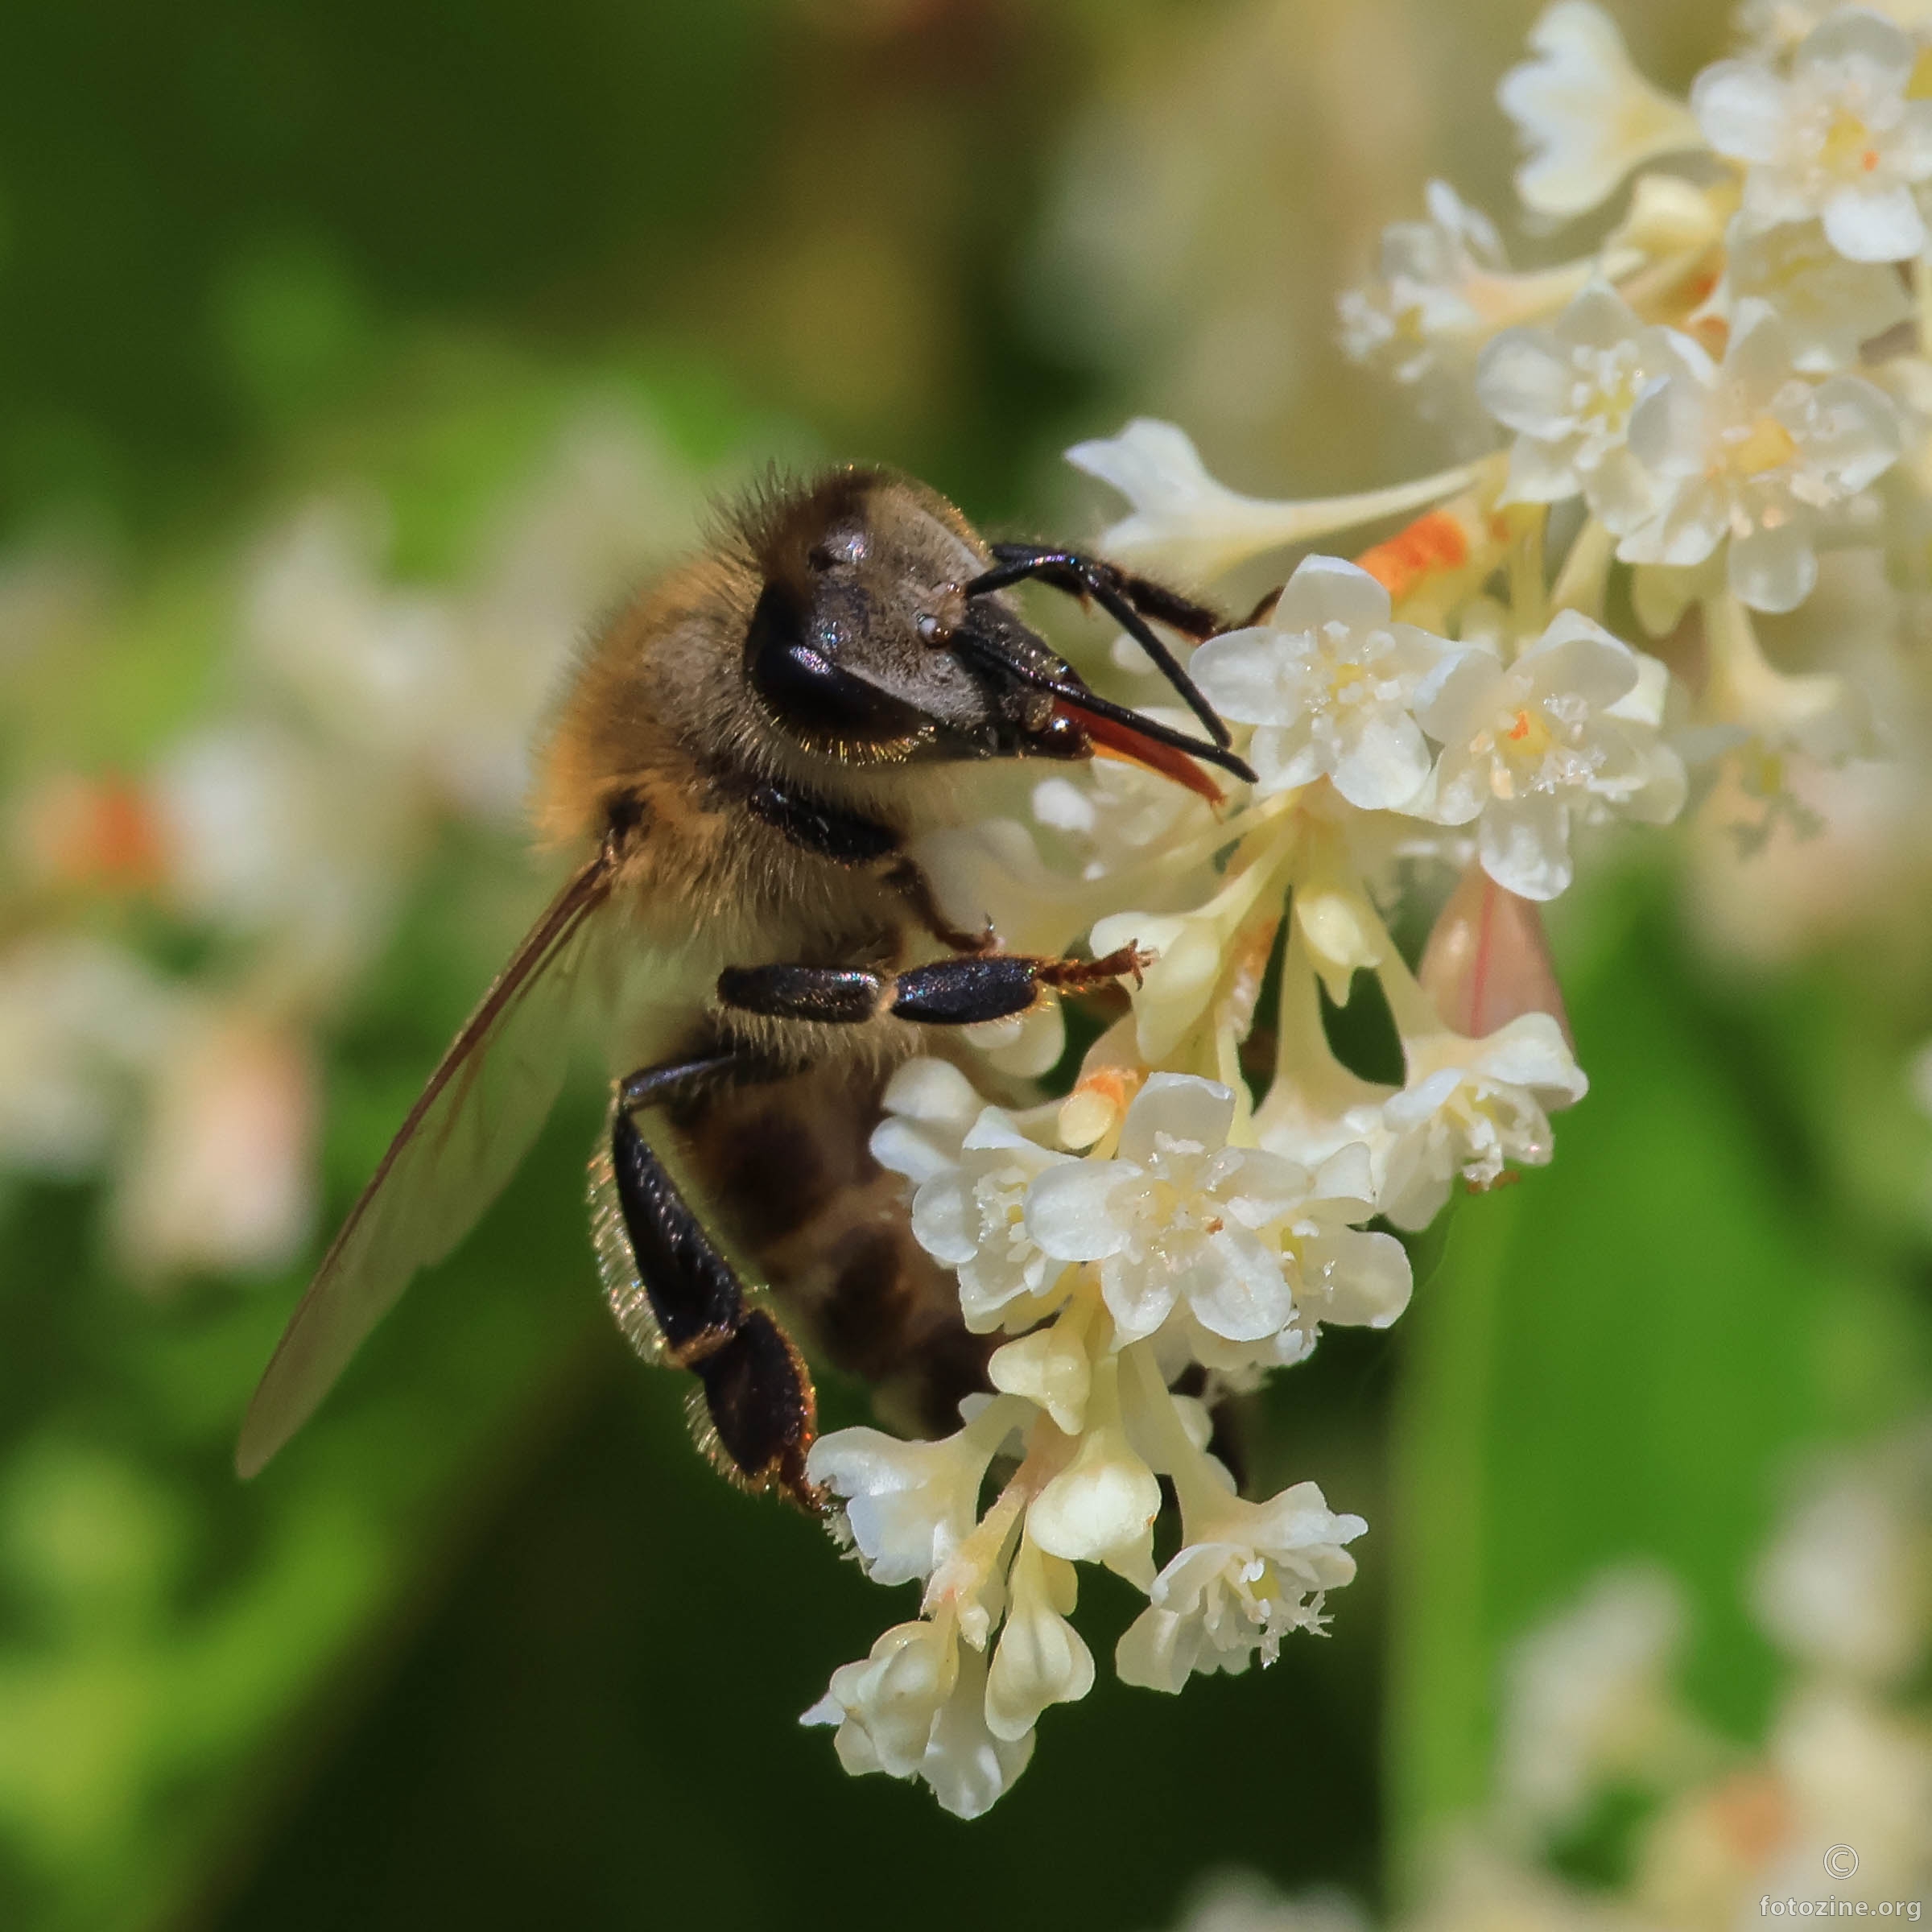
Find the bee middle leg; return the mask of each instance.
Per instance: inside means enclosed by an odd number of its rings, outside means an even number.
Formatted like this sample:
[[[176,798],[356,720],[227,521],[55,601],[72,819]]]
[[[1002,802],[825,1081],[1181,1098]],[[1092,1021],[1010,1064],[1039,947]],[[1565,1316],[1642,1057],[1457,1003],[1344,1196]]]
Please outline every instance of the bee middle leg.
[[[726,1053],[643,1068],[620,1082],[611,1119],[607,1205],[600,1205],[598,1245],[612,1304],[621,1328],[640,1352],[686,1369],[698,1378],[715,1459],[726,1473],[752,1489],[778,1487],[809,1512],[824,1509],[824,1496],[806,1476],[805,1456],[815,1435],[815,1396],[809,1372],[791,1339],[768,1310],[753,1304],[735,1267],[713,1239],[634,1117],[642,1109],[687,1102],[710,1086],[774,1078],[778,1071],[746,1055]],[[610,1237],[621,1228],[624,1250],[614,1256]]]
[[[1013,1016],[1033,1006],[1043,987],[1075,991],[1139,973],[1148,956],[1130,945],[1096,960],[1081,961],[996,953],[948,958],[894,974],[867,969],[783,964],[728,968],[719,976],[716,992],[722,1005],[748,1013],[829,1023],[863,1023],[882,1014],[925,1025],[964,1026]]]

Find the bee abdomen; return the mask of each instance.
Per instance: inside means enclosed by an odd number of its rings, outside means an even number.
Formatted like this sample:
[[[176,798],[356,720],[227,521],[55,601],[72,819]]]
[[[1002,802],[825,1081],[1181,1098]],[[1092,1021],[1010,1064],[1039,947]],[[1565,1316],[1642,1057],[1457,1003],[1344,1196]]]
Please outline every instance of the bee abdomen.
[[[958,1401],[988,1385],[984,1368],[993,1344],[964,1328],[955,1279],[920,1249],[910,1230],[905,1183],[873,1161],[866,1144],[878,1118],[882,1075],[847,1066],[819,1068],[783,1081],[718,1093],[679,1123],[691,1172],[727,1230],[754,1260],[782,1310],[824,1361],[873,1385],[888,1418],[927,1434],[947,1434],[959,1426]]]

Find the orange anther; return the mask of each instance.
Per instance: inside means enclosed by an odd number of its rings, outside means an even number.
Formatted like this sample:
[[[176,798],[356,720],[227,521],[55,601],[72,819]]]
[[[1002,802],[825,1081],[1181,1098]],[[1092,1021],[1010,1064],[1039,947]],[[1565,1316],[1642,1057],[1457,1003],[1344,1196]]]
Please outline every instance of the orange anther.
[[[1528,736],[1531,729],[1531,720],[1529,711],[1525,708],[1517,712],[1513,723],[1505,735],[1513,741],[1521,741]]]
[[[1393,601],[1402,601],[1428,574],[1460,568],[1469,558],[1469,542],[1461,521],[1450,510],[1437,510],[1425,514],[1389,539],[1361,553],[1356,559],[1357,565],[1383,584]]]
[[[151,798],[136,782],[110,773],[97,778],[73,777],[56,781],[30,810],[29,837],[47,873],[67,883],[98,890],[134,890],[157,885],[164,875],[167,857],[164,836]]]

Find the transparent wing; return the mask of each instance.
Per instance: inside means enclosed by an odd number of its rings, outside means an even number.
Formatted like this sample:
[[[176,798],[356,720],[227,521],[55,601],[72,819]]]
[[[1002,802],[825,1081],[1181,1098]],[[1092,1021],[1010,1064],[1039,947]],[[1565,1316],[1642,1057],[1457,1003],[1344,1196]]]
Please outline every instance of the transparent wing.
[[[242,1476],[253,1476],[308,1419],[364,1339],[421,1269],[446,1257],[482,1214],[518,1166],[553,1106],[568,1064],[570,1022],[594,912],[609,898],[613,864],[603,852],[573,876],[539,920],[448,1049],[335,1240],[271,1358],[244,1421],[235,1459]]]

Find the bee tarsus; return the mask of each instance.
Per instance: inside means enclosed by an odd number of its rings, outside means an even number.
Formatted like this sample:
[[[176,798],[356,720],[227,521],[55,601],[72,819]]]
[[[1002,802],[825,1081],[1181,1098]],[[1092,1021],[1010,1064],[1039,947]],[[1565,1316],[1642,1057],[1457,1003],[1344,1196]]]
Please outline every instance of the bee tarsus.
[[[815,1433],[815,1397],[809,1374],[795,1344],[769,1311],[754,1305],[740,1275],[695,1212],[621,1097],[610,1117],[610,1178],[630,1261],[630,1274],[606,1279],[614,1314],[638,1351],[691,1373],[700,1384],[700,1440],[724,1473],[751,1489],[777,1487],[807,1511],[819,1511],[825,1499],[805,1474],[805,1457]],[[646,1095],[661,1104],[719,1077],[716,1060],[642,1070],[620,1084],[620,1096]]]

